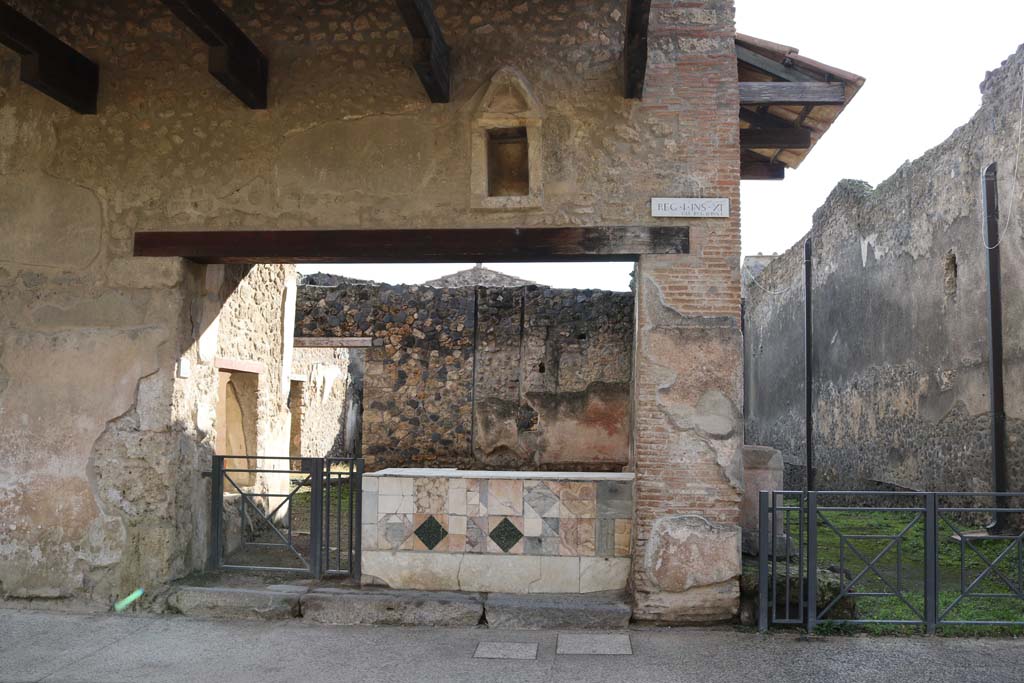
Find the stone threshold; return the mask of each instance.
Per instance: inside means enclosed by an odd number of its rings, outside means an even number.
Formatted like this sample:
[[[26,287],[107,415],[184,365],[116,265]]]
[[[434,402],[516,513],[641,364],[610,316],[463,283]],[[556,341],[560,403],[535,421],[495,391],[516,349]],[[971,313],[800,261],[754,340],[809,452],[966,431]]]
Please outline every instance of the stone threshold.
[[[423,591],[365,588],[337,588],[288,584],[274,584],[261,587],[207,586],[178,586],[166,598],[167,611],[194,617],[269,620],[300,618],[314,623],[331,625],[468,627],[477,626],[501,629],[621,629],[629,625],[632,613],[628,596],[620,591],[586,594],[557,594],[529,595],[489,593]]]
[[[636,475],[631,472],[582,472],[516,471],[462,470],[450,468],[390,468],[364,474],[364,478],[385,477],[409,477],[422,478],[427,477],[457,479],[506,479],[590,481],[633,481]]]

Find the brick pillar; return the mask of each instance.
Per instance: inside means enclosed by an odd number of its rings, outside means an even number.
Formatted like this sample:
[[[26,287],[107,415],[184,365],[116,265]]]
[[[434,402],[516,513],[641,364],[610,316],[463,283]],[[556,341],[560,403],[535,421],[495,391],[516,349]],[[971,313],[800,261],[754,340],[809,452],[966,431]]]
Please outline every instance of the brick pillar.
[[[655,219],[691,227],[691,254],[683,256],[644,256],[639,262],[637,281],[637,336],[634,396],[634,462],[637,478],[633,577],[637,618],[669,622],[710,621],[732,618],[739,606],[740,532],[738,524],[742,486],[742,459],[739,189],[738,100],[732,0],[700,2],[653,2],[649,41],[649,63],[644,97],[636,112],[674,130],[675,154],[665,160],[678,170],[652,189],[656,196],[727,197],[731,202],[731,217],[715,219]]]

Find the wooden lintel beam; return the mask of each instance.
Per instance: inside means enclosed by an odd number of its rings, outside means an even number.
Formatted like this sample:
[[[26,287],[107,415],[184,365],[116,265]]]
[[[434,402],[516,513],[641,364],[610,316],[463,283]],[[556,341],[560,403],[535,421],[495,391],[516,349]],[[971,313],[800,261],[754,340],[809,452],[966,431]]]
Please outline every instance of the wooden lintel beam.
[[[376,346],[382,346],[384,340],[371,337],[299,337],[297,336],[293,338],[295,348],[368,348]]]
[[[137,232],[134,237],[135,256],[182,257],[201,263],[343,263],[601,261],[630,260],[644,254],[689,254],[689,227],[660,225],[619,227],[384,229],[158,232]]]
[[[845,86],[841,83],[807,82],[794,83],[790,82],[739,82],[740,105],[777,105],[798,104],[821,105],[841,105],[845,103]]]
[[[804,128],[791,127],[787,128],[770,128],[764,129],[756,128],[740,129],[740,143],[741,149],[809,149],[811,145],[811,131]]]
[[[268,102],[268,61],[261,51],[213,0],[161,0],[165,6],[209,47],[208,60],[209,73],[251,109],[266,109]]]
[[[99,79],[99,66],[4,2],[0,2],[0,43],[21,55],[20,79],[25,83],[81,114],[96,114]]]
[[[789,82],[821,82],[822,80],[776,61],[744,47],[736,45],[737,60],[764,73]]]
[[[766,111],[755,111],[741,107],[739,110],[739,119],[757,128],[790,128],[799,124],[771,114]]]
[[[451,98],[452,78],[450,56],[450,49],[445,41],[434,11],[432,0],[396,0],[399,10],[411,36],[417,46],[418,54],[414,67],[431,101],[435,103],[449,103]]]
[[[643,94],[647,63],[648,34],[651,0],[627,0],[625,41],[623,53],[625,81],[625,98],[630,99],[641,99]]]
[[[741,180],[782,180],[785,176],[785,166],[780,163],[775,163],[768,161],[757,161],[745,159],[741,161]]]

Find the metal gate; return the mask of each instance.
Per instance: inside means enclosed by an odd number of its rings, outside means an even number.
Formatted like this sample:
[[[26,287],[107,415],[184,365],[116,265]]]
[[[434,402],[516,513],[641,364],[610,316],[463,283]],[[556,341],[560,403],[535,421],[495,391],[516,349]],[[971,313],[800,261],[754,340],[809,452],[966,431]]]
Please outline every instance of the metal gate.
[[[211,473],[211,523],[208,568],[212,570],[246,570],[302,573],[317,578],[329,575],[347,576],[358,579],[360,572],[361,487],[364,464],[362,458],[306,458],[227,456],[214,456]]]
[[[759,627],[763,632],[771,625],[802,625],[810,632],[822,624],[890,624],[920,628],[929,634],[944,626],[1024,626],[1024,510],[1017,501],[1024,499],[1023,493],[796,491],[762,491],[759,500]],[[992,518],[999,528],[981,528]]]

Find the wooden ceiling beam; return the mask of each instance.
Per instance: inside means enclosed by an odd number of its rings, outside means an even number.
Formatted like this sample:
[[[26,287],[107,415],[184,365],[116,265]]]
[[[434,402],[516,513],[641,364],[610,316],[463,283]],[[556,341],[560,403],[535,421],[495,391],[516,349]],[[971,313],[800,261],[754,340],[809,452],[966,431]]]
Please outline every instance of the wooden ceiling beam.
[[[629,226],[622,227],[494,228],[300,230],[157,232],[136,232],[134,238],[134,255],[139,256],[187,258],[200,263],[341,263],[595,261],[631,260],[643,254],[689,254],[689,228],[684,226]]]
[[[651,0],[627,0],[625,42],[623,51],[625,82],[625,98],[630,99],[642,99],[647,67],[648,35]]]
[[[208,66],[210,74],[251,109],[266,109],[268,104],[268,63],[266,57],[224,11],[212,0],[161,0],[165,6],[209,47]]]
[[[786,167],[782,164],[768,161],[760,161],[749,159],[741,159],[741,180],[784,180]]]
[[[811,145],[811,130],[795,127],[786,128],[749,128],[740,130],[740,143],[741,149],[809,149]]]
[[[740,105],[841,105],[845,103],[845,87],[842,83],[806,82],[797,83],[787,82],[739,82]]]
[[[739,111],[740,120],[749,124],[750,126],[758,128],[790,128],[798,125],[793,121],[789,121],[783,118],[776,116],[765,111],[755,111],[741,107]],[[762,108],[767,110],[767,107]]]
[[[823,79],[816,78],[784,64],[764,56],[747,48],[736,45],[737,60],[768,75],[776,77],[788,82],[821,82]]]
[[[435,103],[447,103],[451,101],[452,76],[449,46],[445,41],[434,11],[432,0],[396,0],[399,10],[418,51],[417,60],[414,67],[430,100]]]
[[[21,55],[20,79],[25,83],[81,114],[96,114],[99,79],[99,69],[98,65],[20,13],[5,2],[0,2],[0,43]]]

